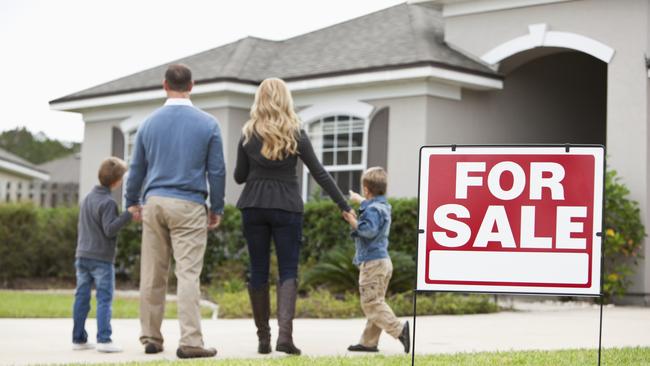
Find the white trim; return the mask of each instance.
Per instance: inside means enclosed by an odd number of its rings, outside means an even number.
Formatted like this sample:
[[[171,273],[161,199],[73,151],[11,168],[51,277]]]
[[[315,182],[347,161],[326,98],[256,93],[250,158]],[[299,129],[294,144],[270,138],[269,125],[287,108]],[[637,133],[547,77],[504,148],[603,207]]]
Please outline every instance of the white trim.
[[[309,121],[304,125],[308,125],[318,120],[322,117],[339,114],[355,116],[364,119],[368,119],[375,107],[369,104],[357,101],[346,101],[336,102],[332,101],[324,103],[317,104],[301,110],[298,114],[302,121]]]
[[[649,70],[648,68],[647,73],[648,78],[650,78],[650,68]]]
[[[609,63],[614,56],[615,50],[608,46],[596,40],[575,33],[554,31],[548,31],[547,24],[534,24],[529,26],[529,34],[512,39],[493,48],[482,56],[481,60],[491,65],[495,65],[507,58],[515,54],[538,47],[559,47],[577,50],[590,55],[603,61]]]
[[[49,181],[50,177],[49,174],[43,173],[33,169],[11,162],[4,160],[0,160],[0,169],[4,169],[17,174],[20,175],[42,180],[45,181]]]
[[[502,10],[539,5],[544,5],[570,1],[574,0],[477,0],[463,1],[437,0],[436,3],[443,3],[443,17],[449,17],[465,15]]]
[[[366,84],[393,82],[408,80],[424,80],[431,79],[476,90],[503,89],[503,81],[497,77],[483,76],[465,72],[430,66],[420,66],[394,70],[374,71],[355,74],[293,81],[287,83],[292,91],[299,92],[349,86],[360,86]],[[97,107],[164,99],[165,95],[164,90],[156,90],[130,93],[65,102],[51,103],[50,108],[54,110],[65,111],[77,111]],[[191,96],[198,96],[213,93],[226,93],[250,95],[255,95],[256,86],[232,82],[218,82],[194,86]]]
[[[50,108],[54,110],[65,111],[75,111],[89,108],[112,105],[147,101],[166,98],[166,94],[162,89],[121,94],[64,102],[54,103],[50,103]],[[230,93],[254,95],[257,87],[249,84],[230,82],[218,82],[214,83],[204,84],[195,86],[192,91],[192,96],[195,96],[212,93]]]
[[[461,86],[430,80],[410,80],[361,86],[357,87],[345,87],[322,90],[298,92],[293,93],[295,105],[300,106],[305,106],[321,104],[325,101],[342,101],[357,100],[368,101],[373,100],[421,96],[430,96],[454,100],[461,100]]]
[[[503,89],[503,81],[496,77],[490,77],[436,67],[428,66],[422,66],[403,69],[378,71],[355,74],[288,82],[288,85],[292,91],[302,91],[314,89],[321,89],[352,85],[360,85],[373,83],[399,81],[411,79],[436,79],[441,81],[454,83],[472,89]]]

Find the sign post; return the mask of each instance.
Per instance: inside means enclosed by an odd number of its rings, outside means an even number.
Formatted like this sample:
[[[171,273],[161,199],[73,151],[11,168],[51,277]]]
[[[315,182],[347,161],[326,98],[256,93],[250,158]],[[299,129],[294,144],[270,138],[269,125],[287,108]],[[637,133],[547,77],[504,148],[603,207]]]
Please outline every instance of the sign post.
[[[416,300],[418,292],[449,292],[530,295],[601,297],[605,156],[604,147],[597,145],[549,145],[509,146],[450,145],[422,147],[420,151],[418,234],[416,287],[414,291],[414,343],[412,363],[415,359]],[[600,333],[598,364],[600,364]],[[602,329],[602,302],[600,328]]]

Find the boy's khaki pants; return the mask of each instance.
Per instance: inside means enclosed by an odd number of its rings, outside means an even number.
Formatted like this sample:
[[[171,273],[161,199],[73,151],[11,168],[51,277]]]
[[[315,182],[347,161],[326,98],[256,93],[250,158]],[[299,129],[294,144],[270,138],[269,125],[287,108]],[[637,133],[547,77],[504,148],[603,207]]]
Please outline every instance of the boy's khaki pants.
[[[161,324],[164,317],[166,291],[171,256],[175,261],[175,272],[177,280],[178,316],[181,331],[180,346],[202,347],[203,343],[201,330],[200,301],[200,282],[199,278],[202,268],[207,239],[207,213],[204,205],[184,200],[164,197],[149,197],[143,211],[143,230],[141,256],[140,301],[141,343],[152,343],[162,346]]]
[[[367,347],[377,347],[382,329],[395,338],[401,334],[403,326],[385,301],[385,296],[392,273],[393,269],[390,258],[387,258],[363,262],[360,267],[359,287],[360,289],[361,307],[367,319],[366,327],[361,337],[360,344]]]

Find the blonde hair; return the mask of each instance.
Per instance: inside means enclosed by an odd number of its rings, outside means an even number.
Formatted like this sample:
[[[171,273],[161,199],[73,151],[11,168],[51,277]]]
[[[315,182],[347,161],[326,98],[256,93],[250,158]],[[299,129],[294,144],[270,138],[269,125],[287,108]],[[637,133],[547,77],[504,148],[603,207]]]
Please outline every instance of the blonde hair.
[[[264,80],[257,89],[254,102],[250,114],[250,120],[246,122],[243,128],[244,144],[248,143],[254,134],[262,141],[261,155],[270,160],[280,160],[297,153],[298,147],[298,138],[300,133],[301,123],[294,109],[291,93],[283,80],[276,78],[270,78]]]
[[[362,176],[362,185],[366,187],[370,193],[374,196],[385,195],[387,186],[387,174],[385,170],[381,167],[371,167],[364,172]]]
[[[110,188],[114,184],[121,179],[122,179],[127,170],[127,164],[123,160],[116,157],[109,157],[102,162],[98,171],[98,178],[102,186]]]

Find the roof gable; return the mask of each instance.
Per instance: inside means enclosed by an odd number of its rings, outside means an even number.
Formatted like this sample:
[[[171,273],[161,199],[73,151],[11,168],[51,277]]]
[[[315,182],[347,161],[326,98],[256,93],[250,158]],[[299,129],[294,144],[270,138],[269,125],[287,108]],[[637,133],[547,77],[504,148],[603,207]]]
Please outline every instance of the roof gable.
[[[384,68],[408,67],[417,64],[432,64],[437,66],[480,75],[496,76],[493,70],[453,50],[444,43],[442,17],[437,7],[409,4],[401,4],[328,27],[282,41],[273,41],[250,37],[140,72],[51,101],[53,103],[117,94],[158,89],[167,66],[172,63],[182,63],[191,67],[196,84],[218,81],[234,81],[255,85],[268,77],[278,77],[288,80],[305,79],[333,74],[344,74]]]

